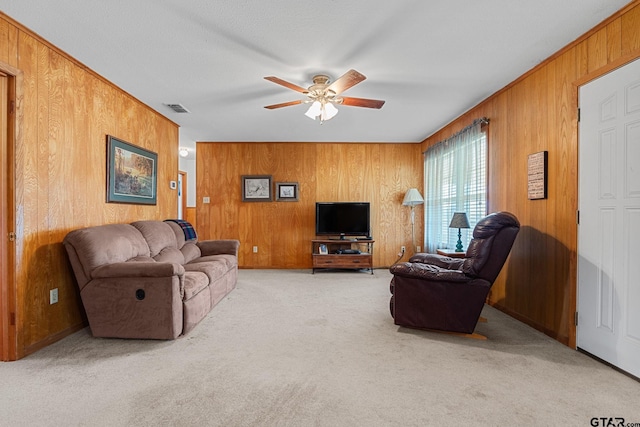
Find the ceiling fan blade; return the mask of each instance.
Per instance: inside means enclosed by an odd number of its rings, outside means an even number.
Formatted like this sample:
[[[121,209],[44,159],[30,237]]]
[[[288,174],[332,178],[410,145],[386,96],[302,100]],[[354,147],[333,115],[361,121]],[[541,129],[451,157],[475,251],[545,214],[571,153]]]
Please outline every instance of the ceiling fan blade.
[[[292,83],[286,81],[274,76],[263,77],[265,79],[288,88],[293,90],[304,94],[308,93],[308,89],[306,89]]]
[[[355,70],[351,69],[327,87],[327,90],[334,91],[337,95],[343,92],[357,84],[366,79],[364,75],[360,73]]]
[[[295,100],[297,101],[293,101],[277,104],[269,105],[264,107],[264,108],[269,109],[275,109],[289,106],[301,104],[304,101],[300,100]]]
[[[343,97],[341,104],[343,105],[361,107],[380,109],[384,105],[385,101],[381,100],[370,99],[349,97]]]

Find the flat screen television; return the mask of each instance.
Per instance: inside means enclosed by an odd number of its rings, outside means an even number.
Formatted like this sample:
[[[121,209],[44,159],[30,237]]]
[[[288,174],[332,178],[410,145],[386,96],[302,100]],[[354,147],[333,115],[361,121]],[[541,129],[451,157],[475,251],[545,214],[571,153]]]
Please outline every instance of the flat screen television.
[[[316,235],[321,236],[339,236],[343,239],[347,236],[370,236],[370,202],[316,202]]]

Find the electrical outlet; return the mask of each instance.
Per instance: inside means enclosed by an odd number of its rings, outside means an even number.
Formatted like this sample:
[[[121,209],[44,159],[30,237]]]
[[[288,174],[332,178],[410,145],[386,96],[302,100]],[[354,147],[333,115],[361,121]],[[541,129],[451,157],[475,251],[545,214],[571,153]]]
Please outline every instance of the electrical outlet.
[[[58,288],[57,288],[50,290],[50,304],[54,304],[58,302]]]
[[[421,246],[416,246],[416,252],[421,252]]]
[[[404,254],[406,250],[406,247],[405,246],[401,246],[401,252]]]
[[[203,203],[205,204],[209,204],[210,202],[210,197],[203,197]]]
[[[258,253],[258,246],[253,246],[253,253]]]

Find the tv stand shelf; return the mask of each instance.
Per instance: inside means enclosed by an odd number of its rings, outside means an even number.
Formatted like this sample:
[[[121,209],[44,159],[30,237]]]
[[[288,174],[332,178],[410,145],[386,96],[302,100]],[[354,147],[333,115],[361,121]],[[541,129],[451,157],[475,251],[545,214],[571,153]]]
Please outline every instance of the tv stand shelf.
[[[312,240],[312,255],[313,265],[312,274],[317,269],[369,269],[373,275],[373,245],[375,241],[370,239],[365,240],[361,239],[347,239],[318,239]],[[350,251],[359,251],[359,253],[338,253],[345,250]],[[322,253],[320,247],[326,247],[326,253]]]

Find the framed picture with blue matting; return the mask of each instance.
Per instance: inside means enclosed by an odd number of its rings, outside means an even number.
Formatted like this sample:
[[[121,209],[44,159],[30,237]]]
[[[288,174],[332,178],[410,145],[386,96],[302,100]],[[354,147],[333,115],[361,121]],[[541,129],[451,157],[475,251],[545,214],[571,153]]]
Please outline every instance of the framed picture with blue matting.
[[[124,203],[156,205],[157,201],[157,153],[149,151],[109,135],[107,135],[107,203]]]

